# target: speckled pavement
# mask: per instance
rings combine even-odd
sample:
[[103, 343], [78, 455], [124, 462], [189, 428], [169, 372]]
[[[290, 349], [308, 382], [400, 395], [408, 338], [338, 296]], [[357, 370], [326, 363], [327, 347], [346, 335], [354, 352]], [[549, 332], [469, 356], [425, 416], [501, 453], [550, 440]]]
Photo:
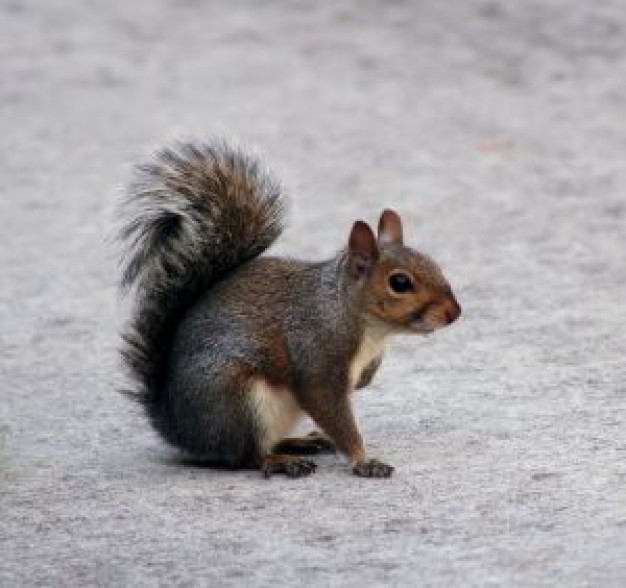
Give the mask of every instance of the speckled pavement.
[[[5, 0], [0, 6], [0, 165], [3, 241], [0, 257], [0, 587], [37, 586], [621, 586], [626, 585], [626, 15], [623, 1], [424, 2], [271, 3], [164, 0], [127, 2]], [[113, 209], [134, 164], [173, 139], [223, 135], [259, 153], [281, 179], [290, 198], [290, 226], [274, 252], [319, 260], [342, 246], [356, 217], [374, 222], [382, 207], [393, 206], [404, 215], [406, 239], [441, 261], [464, 309], [462, 321], [432, 337], [396, 339], [372, 386], [357, 396], [357, 415], [372, 453], [397, 467], [390, 481], [351, 477], [341, 457], [325, 456], [310, 479], [262, 478], [258, 472], [223, 472], [185, 466], [154, 436], [137, 407], [115, 391], [124, 383], [116, 353], [118, 330], [129, 308], [117, 295], [115, 254], [110, 242]]]

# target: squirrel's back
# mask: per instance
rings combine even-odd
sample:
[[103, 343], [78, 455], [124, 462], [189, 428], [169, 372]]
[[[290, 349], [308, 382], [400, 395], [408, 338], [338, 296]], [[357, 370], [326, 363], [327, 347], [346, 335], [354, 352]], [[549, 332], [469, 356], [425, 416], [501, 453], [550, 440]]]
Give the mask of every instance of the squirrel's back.
[[163, 423], [164, 381], [167, 359], [178, 323], [189, 307], [208, 289], [226, 274], [266, 250], [281, 233], [283, 205], [278, 184], [255, 160], [222, 143], [200, 145], [186, 144], [160, 152], [153, 163], [138, 167], [136, 177], [121, 205], [122, 223], [120, 238], [123, 248], [122, 286], [135, 291], [135, 305], [129, 325], [123, 336], [122, 357], [138, 387], [133, 391], [143, 404], [157, 429], [166, 434]]

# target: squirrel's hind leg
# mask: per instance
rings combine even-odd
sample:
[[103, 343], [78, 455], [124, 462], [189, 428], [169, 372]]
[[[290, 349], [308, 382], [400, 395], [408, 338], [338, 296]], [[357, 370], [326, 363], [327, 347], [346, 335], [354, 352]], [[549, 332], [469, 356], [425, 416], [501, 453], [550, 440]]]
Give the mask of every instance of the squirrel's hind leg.
[[290, 477], [299, 477], [308, 475], [314, 472], [317, 464], [309, 460], [299, 457], [293, 451], [281, 450], [288, 448], [280, 441], [293, 428], [302, 415], [302, 411], [291, 391], [287, 388], [270, 382], [259, 373], [250, 378], [247, 390], [249, 401], [249, 407], [254, 419], [258, 451], [257, 466], [267, 478], [276, 473], [284, 474]]
[[243, 468], [249, 467], [265, 450], [260, 446], [258, 420], [249, 398], [249, 367], [237, 360], [220, 360], [206, 354], [198, 358], [197, 354], [178, 352], [171, 360], [172, 367], [166, 397], [168, 401], [165, 413], [164, 437], [174, 445], [180, 448], [189, 456], [199, 462], [205, 462], [216, 467]]
[[303, 437], [286, 438], [277, 443], [273, 448], [273, 452], [277, 454], [298, 455], [312, 455], [324, 453], [336, 453], [336, 448], [335, 443], [322, 433], [318, 431], [314, 431]]

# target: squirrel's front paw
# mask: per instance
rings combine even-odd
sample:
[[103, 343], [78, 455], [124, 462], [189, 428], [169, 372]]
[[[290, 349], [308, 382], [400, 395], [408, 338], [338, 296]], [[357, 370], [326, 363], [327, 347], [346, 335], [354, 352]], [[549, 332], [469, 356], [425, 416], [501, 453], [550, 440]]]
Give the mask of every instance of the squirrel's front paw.
[[368, 459], [366, 460], [356, 462], [352, 467], [352, 471], [356, 476], [364, 477], [387, 478], [391, 476], [394, 469], [393, 467], [375, 459]]

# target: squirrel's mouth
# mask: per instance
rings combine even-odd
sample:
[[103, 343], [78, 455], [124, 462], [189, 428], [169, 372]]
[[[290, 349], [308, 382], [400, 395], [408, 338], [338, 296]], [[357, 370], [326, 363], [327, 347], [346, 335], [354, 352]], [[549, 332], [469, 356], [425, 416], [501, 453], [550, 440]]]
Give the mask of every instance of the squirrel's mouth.
[[417, 333], [426, 335], [432, 333], [436, 328], [428, 319], [427, 312], [433, 304], [427, 303], [410, 314], [408, 322], [408, 326], [410, 330]]
[[413, 320], [408, 323], [408, 327], [411, 331], [415, 333], [424, 335], [428, 335], [435, 331], [437, 327], [435, 327], [428, 322], [421, 319], [416, 319], [418, 320]]
[[429, 327], [422, 327], [413, 330], [422, 335], [425, 336], [429, 335], [435, 331], [435, 328]]
[[409, 316], [408, 324], [410, 329], [421, 334], [429, 334], [436, 330], [443, 328], [455, 321], [461, 315], [461, 308], [453, 297], [442, 302], [434, 301], [428, 302], [419, 308], [412, 312]]

